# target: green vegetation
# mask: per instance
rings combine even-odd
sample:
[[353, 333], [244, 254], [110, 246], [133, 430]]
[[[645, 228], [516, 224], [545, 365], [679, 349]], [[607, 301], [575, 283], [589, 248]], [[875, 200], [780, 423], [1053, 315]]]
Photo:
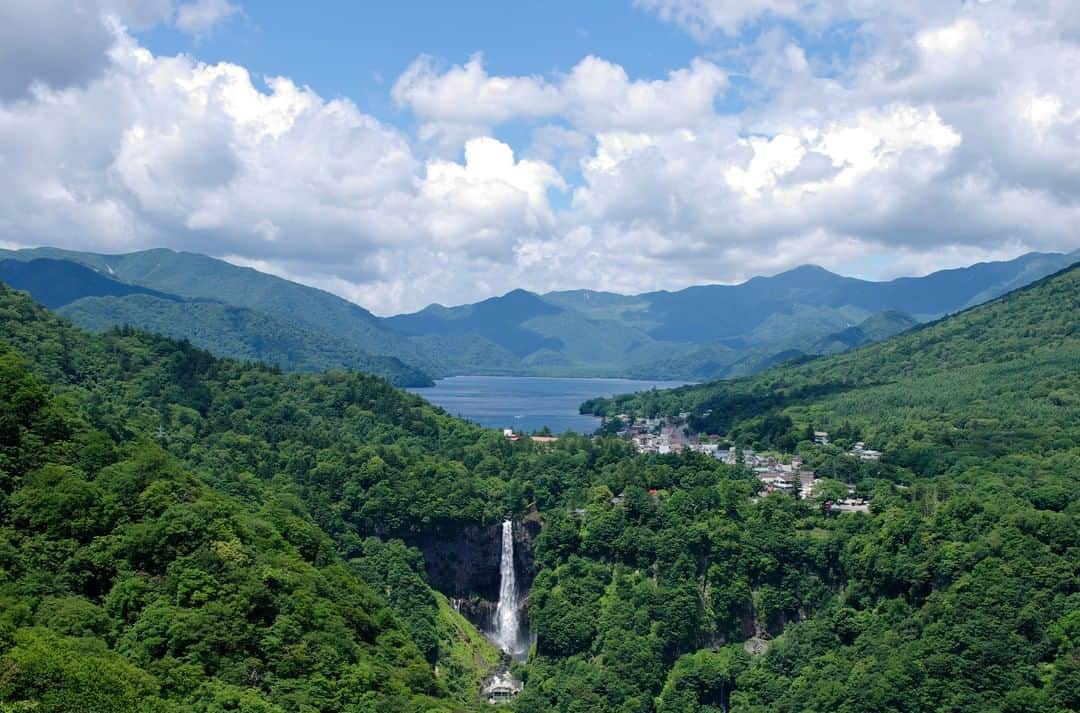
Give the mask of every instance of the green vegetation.
[[[57, 285], [82, 285], [84, 296], [117, 298], [91, 301], [64, 310], [81, 325], [96, 328], [128, 324], [188, 339], [222, 356], [261, 359], [288, 369], [362, 368], [387, 377], [399, 385], [413, 385], [425, 375], [480, 374], [555, 376], [602, 376], [701, 381], [752, 374], [802, 354], [833, 353], [895, 334], [911, 325], [978, 304], [1074, 263], [1080, 254], [1029, 254], [1007, 262], [985, 263], [923, 276], [875, 283], [841, 276], [808, 265], [771, 277], [758, 277], [738, 285], [708, 285], [628, 296], [584, 290], [535, 294], [519, 289], [472, 304], [450, 307], [432, 305], [416, 313], [381, 318], [335, 295], [203, 255], [159, 249], [120, 255], [102, 255], [47, 248], [0, 252], [0, 262], [43, 261], [88, 267], [90, 275], [13, 286], [29, 290], [50, 309], [71, 303], [76, 297]], [[186, 308], [125, 297], [133, 291], [193, 303]], [[208, 301], [260, 314], [248, 330], [248, 317], [204, 304]], [[267, 319], [282, 336], [274, 340]], [[398, 362], [376, 361], [375, 354]]]
[[[333, 332], [309, 325], [300, 320], [278, 318], [266, 313], [213, 300], [184, 298], [119, 281], [110, 276], [116, 272], [107, 262], [93, 268], [74, 259], [75, 254], [61, 252], [67, 259], [37, 258], [25, 260], [0, 260], [0, 279], [15, 288], [29, 292], [34, 299], [88, 329], [100, 331], [119, 326], [131, 326], [180, 339], [185, 339], [220, 356], [259, 361], [290, 371], [321, 371], [334, 368], [359, 370], [383, 376], [398, 386], [426, 386], [434, 383], [427, 375], [395, 358], [374, 356]], [[120, 269], [126, 263], [114, 257]], [[31, 255], [53, 251], [30, 251]], [[23, 252], [7, 254], [27, 257]]]
[[[452, 420], [375, 378], [338, 372], [322, 377], [284, 375], [260, 366], [218, 360], [188, 345], [122, 328], [98, 337], [80, 332], [42, 311], [21, 295], [2, 287], [0, 298], [0, 543], [0, 701], [52, 711], [453, 711], [473, 705], [477, 693], [434, 671], [445, 660], [459, 678], [479, 675], [461, 655], [462, 643], [444, 647], [438, 633], [447, 617], [424, 582], [415, 551], [358, 537], [313, 493], [341, 473], [328, 454], [336, 445], [300, 413], [296, 398], [324, 404], [323, 419], [352, 400], [351, 419], [338, 427], [357, 432], [350, 442], [370, 442], [371, 452], [351, 452], [369, 465], [362, 478], [387, 478], [414, 458], [393, 445], [380, 450], [375, 430], [393, 431], [393, 419], [411, 419], [473, 435], [477, 430]], [[358, 406], [361, 399], [386, 418]]]
[[[752, 378], [618, 398], [588, 405], [595, 412], [653, 414], [692, 411], [694, 427], [719, 434], [740, 445], [801, 451], [818, 471], [852, 482], [873, 501], [872, 515], [823, 518], [807, 505], [774, 494], [746, 514], [753, 521], [765, 504], [788, 519], [790, 527], [776, 552], [744, 560], [726, 580], [747, 575], [756, 626], [772, 632], [767, 654], [742, 662], [740, 649], [718, 648], [727, 659], [716, 664], [682, 659], [671, 669], [656, 710], [707, 711], [725, 694], [733, 710], [1076, 711], [1080, 666], [1080, 550], [1077, 464], [1080, 460], [1080, 268], [1073, 268], [1004, 298], [878, 344], [837, 356], [775, 369]], [[731, 547], [717, 551], [718, 522], [705, 529], [711, 548], [693, 553], [702, 592], [710, 592], [706, 563], [731, 561]], [[803, 580], [793, 588], [754, 580], [755, 564], [779, 558], [785, 577]], [[860, 462], [843, 454], [855, 439], [886, 452], [881, 462]], [[829, 431], [834, 444], [820, 449], [808, 441], [814, 429]], [[741, 534], [757, 529], [736, 521], [734, 531]], [[756, 543], [770, 541], [767, 534], [750, 538]], [[581, 528], [590, 531], [591, 515]]]
[[312, 372], [333, 369], [352, 369], [382, 376], [398, 386], [426, 386], [434, 384], [430, 377], [395, 358], [374, 356], [327, 332], [298, 323], [287, 322], [250, 309], [229, 306], [218, 302], [167, 300], [145, 295], [130, 295], [122, 297], [86, 297], [65, 305], [56, 311], [80, 326], [93, 331], [104, 331], [113, 327], [126, 325], [180, 339], [188, 339], [195, 345], [220, 356], [267, 363], [288, 371]]
[[1080, 382], [1077, 295], [1080, 272], [1080, 265], [988, 304], [918, 328], [888, 341], [824, 359], [811, 359], [744, 379], [597, 400], [582, 407], [597, 414], [629, 412], [650, 415], [690, 412], [693, 430], [726, 435], [747, 445], [792, 448], [813, 429], [829, 431], [847, 442], [862, 440], [889, 454], [885, 461], [928, 476], [938, 474], [969, 456], [977, 459], [1068, 447], [1080, 414]]
[[[543, 526], [531, 553], [536, 565], [527, 607], [536, 642], [528, 662], [514, 667], [527, 684], [512, 708], [519, 713], [843, 711], [1065, 712], [1080, 709], [1080, 507], [1077, 464], [1080, 460], [1080, 269], [1072, 269], [989, 304], [856, 351], [776, 368], [753, 378], [594, 402], [597, 412], [694, 412], [694, 423], [740, 444], [800, 451], [836, 490], [851, 484], [872, 503], [870, 514], [827, 515], [816, 501], [762, 493], [751, 472], [700, 455], [636, 457], [620, 440], [564, 436], [554, 444], [516, 443], [451, 417], [377, 378], [356, 373], [284, 374], [270, 367], [217, 359], [191, 345], [125, 328], [94, 335], [79, 331], [5, 287], [0, 300], [0, 710], [97, 711], [479, 711], [475, 687], [498, 657], [425, 577], [422, 554], [407, 545], [423, 535], [443, 538], [537, 508]], [[843, 452], [857, 438], [886, 453], [879, 462], [860, 462]], [[815, 447], [805, 436], [828, 429], [834, 445]]]
[[[407, 338], [386, 328], [381, 319], [356, 304], [321, 290], [309, 287], [271, 275], [199, 254], [156, 249], [118, 255], [104, 255], [51, 248], [37, 248], [16, 251], [0, 250], [0, 259], [27, 261], [39, 259], [61, 260], [83, 265], [116, 281], [191, 301], [211, 301], [260, 313], [280, 323], [296, 325], [346, 343], [353, 348], [369, 354], [396, 358], [411, 367], [431, 376], [439, 373]], [[97, 296], [104, 293], [96, 290], [83, 296]]]

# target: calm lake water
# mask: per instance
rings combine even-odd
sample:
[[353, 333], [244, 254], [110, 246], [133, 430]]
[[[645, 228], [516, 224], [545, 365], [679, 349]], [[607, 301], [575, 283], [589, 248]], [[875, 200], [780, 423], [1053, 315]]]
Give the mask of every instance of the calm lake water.
[[654, 381], [625, 379], [476, 376], [457, 376], [439, 380], [434, 387], [412, 388], [408, 390], [456, 415], [492, 429], [512, 428], [517, 431], [531, 432], [547, 426], [554, 434], [569, 430], [585, 434], [591, 433], [600, 425], [600, 419], [578, 413], [579, 404], [589, 399], [657, 388], [674, 388], [687, 382]]

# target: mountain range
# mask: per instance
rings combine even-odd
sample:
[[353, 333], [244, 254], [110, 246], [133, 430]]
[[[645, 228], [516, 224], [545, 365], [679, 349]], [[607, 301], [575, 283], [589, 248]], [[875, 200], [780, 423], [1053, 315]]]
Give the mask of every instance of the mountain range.
[[[998, 298], [868, 346], [785, 364], [747, 377], [592, 402], [598, 414], [690, 414], [690, 429], [740, 446], [798, 456], [822, 486], [805, 500], [766, 490], [754, 472], [699, 453], [639, 455], [614, 436], [512, 440], [464, 421], [364, 373], [285, 374], [262, 365], [216, 358], [191, 344], [136, 329], [89, 334], [3, 285], [0, 291], [0, 711], [106, 711], [110, 713], [491, 712], [483, 687], [505, 671], [504, 656], [481, 635], [503, 602], [503, 567], [512, 563], [532, 646], [510, 671], [525, 684], [511, 706], [518, 713], [681, 713], [689, 711], [1066, 712], [1080, 710], [1077, 469], [1080, 453], [1080, 265]], [[862, 330], [837, 337], [837, 348], [874, 335], [881, 324], [864, 319]], [[835, 512], [832, 492], [865, 501], [859, 513]], [[135, 291], [82, 299], [175, 300]], [[882, 451], [877, 461], [847, 455], [857, 442]], [[85, 276], [97, 292], [124, 288]], [[812, 443], [816, 430], [829, 431], [829, 444]]]
[[123, 323], [189, 340], [222, 356], [265, 361], [287, 370], [359, 369], [385, 376], [397, 385], [425, 385], [433, 378], [461, 374], [596, 376], [706, 380], [743, 375], [801, 355], [832, 353], [897, 334], [917, 324], [990, 300], [1080, 260], [1080, 251], [1067, 254], [1030, 253], [1019, 258], [881, 282], [845, 277], [811, 265], [736, 285], [708, 285], [631, 295], [589, 290], [536, 293], [520, 290], [461, 306], [432, 305], [414, 313], [382, 318], [336, 295], [203, 255], [159, 249], [116, 255], [36, 248], [0, 252], [0, 280], [31, 293], [37, 300], [87, 328], [100, 330]]
[[[120, 255], [101, 255], [46, 248], [0, 252], [0, 281], [29, 292], [37, 301], [86, 328], [98, 331], [125, 324], [177, 338], [184, 338], [221, 356], [267, 362], [290, 371], [320, 371], [332, 368], [350, 368], [377, 374], [400, 386], [423, 386], [432, 383], [427, 371], [411, 365], [424, 361], [406, 339], [382, 328], [379, 319], [362, 308], [326, 292], [198, 254], [156, 250]], [[398, 354], [409, 358], [408, 365]]]
[[[1080, 251], [1066, 255], [1032, 253], [1007, 262], [984, 263], [920, 277], [878, 282], [842, 277], [817, 266], [805, 266], [771, 277], [757, 277], [738, 285], [711, 285], [633, 295], [585, 290], [554, 292], [540, 295], [520, 290], [473, 304], [448, 308], [435, 304], [415, 313], [387, 318], [384, 323], [424, 345], [432, 360], [454, 373], [513, 373], [620, 376], [704, 380], [742, 375], [801, 354], [830, 353], [893, 335], [918, 324], [986, 301], [1080, 260]], [[472, 344], [469, 353], [455, 346], [465, 342]]]

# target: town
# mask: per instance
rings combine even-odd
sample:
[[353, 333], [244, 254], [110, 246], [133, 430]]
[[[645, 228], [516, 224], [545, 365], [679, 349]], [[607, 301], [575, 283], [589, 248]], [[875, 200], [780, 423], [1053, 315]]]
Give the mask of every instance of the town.
[[[720, 437], [715, 434], [692, 434], [687, 427], [688, 413], [680, 413], [677, 418], [667, 419], [661, 417], [637, 418], [625, 413], [615, 416], [619, 423], [628, 424], [617, 435], [631, 442], [639, 453], [669, 454], [687, 452], [697, 452], [717, 459], [729, 465], [742, 465], [752, 470], [764, 487], [763, 493], [783, 492], [799, 499], [818, 497], [820, 480], [815, 472], [804, 466], [803, 458], [799, 455], [781, 456], [771, 453], [758, 453], [750, 448], [722, 447]], [[870, 507], [867, 499], [855, 497], [856, 487], [849, 483], [847, 497], [827, 500], [822, 504], [827, 511], [835, 513], [869, 512]], [[846, 454], [865, 462], [880, 460], [881, 452], [867, 448], [863, 442], [855, 442]], [[829, 434], [824, 431], [814, 431], [814, 443], [819, 446], [829, 445]]]

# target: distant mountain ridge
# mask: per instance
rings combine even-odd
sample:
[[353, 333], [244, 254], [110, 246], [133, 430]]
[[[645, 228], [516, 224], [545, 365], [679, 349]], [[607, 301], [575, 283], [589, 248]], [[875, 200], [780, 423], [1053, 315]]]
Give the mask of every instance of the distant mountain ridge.
[[[565, 376], [594, 375], [703, 380], [748, 374], [772, 363], [801, 354], [830, 353], [887, 337], [918, 324], [986, 301], [1066, 267], [1080, 259], [1080, 251], [1067, 254], [1030, 253], [1010, 261], [985, 263], [879, 283], [837, 275], [819, 266], [805, 265], [771, 277], [756, 277], [739, 285], [708, 285], [631, 295], [585, 290], [562, 291], [539, 294], [518, 290], [474, 304], [449, 307], [434, 304], [418, 312], [386, 318], [387, 325], [414, 338], [449, 337], [485, 344], [487, 349], [474, 349], [467, 361], [453, 350], [430, 357], [459, 373], [554, 373]], [[484, 353], [499, 354], [497, 363], [483, 362]], [[517, 364], [507, 363], [507, 353], [517, 357]]]
[[358, 370], [380, 375], [401, 386], [422, 386], [432, 383], [429, 376], [394, 357], [373, 355], [329, 332], [251, 309], [202, 298], [188, 298], [120, 281], [91, 267], [90, 260], [75, 261], [51, 258], [36, 258], [28, 260], [0, 259], [0, 282], [29, 293], [39, 302], [85, 328], [100, 332], [117, 325], [129, 325], [175, 338], [184, 338], [221, 356], [263, 362], [279, 366], [288, 371], [323, 371], [334, 368]]
[[[178, 337], [186, 337], [223, 355], [277, 360], [306, 370], [341, 366], [369, 369], [404, 385], [455, 374], [490, 374], [552, 376], [595, 376], [705, 380], [745, 375], [799, 355], [832, 353], [887, 337], [912, 326], [978, 304], [1030, 283], [1080, 260], [1080, 254], [1031, 253], [1009, 261], [985, 263], [879, 283], [841, 276], [813, 264], [735, 285], [708, 285], [631, 295], [589, 290], [559, 291], [539, 294], [519, 289], [475, 303], [450, 307], [431, 305], [417, 312], [382, 318], [336, 295], [203, 255], [158, 249], [119, 255], [104, 255], [47, 248], [0, 252], [0, 262], [49, 260], [52, 270], [71, 270], [57, 263], [82, 265], [94, 275], [59, 280], [63, 285], [39, 283], [36, 297], [86, 326], [98, 329], [123, 321]], [[11, 276], [26, 268], [8, 265]]]
[[64, 260], [41, 258], [29, 261], [13, 260], [0, 260], [0, 281], [20, 290], [33, 292], [36, 301], [48, 308], [55, 309], [85, 297], [122, 297], [135, 294], [145, 295], [167, 300], [180, 301], [178, 297], [136, 285], [121, 282], [101, 274], [80, 264]]

